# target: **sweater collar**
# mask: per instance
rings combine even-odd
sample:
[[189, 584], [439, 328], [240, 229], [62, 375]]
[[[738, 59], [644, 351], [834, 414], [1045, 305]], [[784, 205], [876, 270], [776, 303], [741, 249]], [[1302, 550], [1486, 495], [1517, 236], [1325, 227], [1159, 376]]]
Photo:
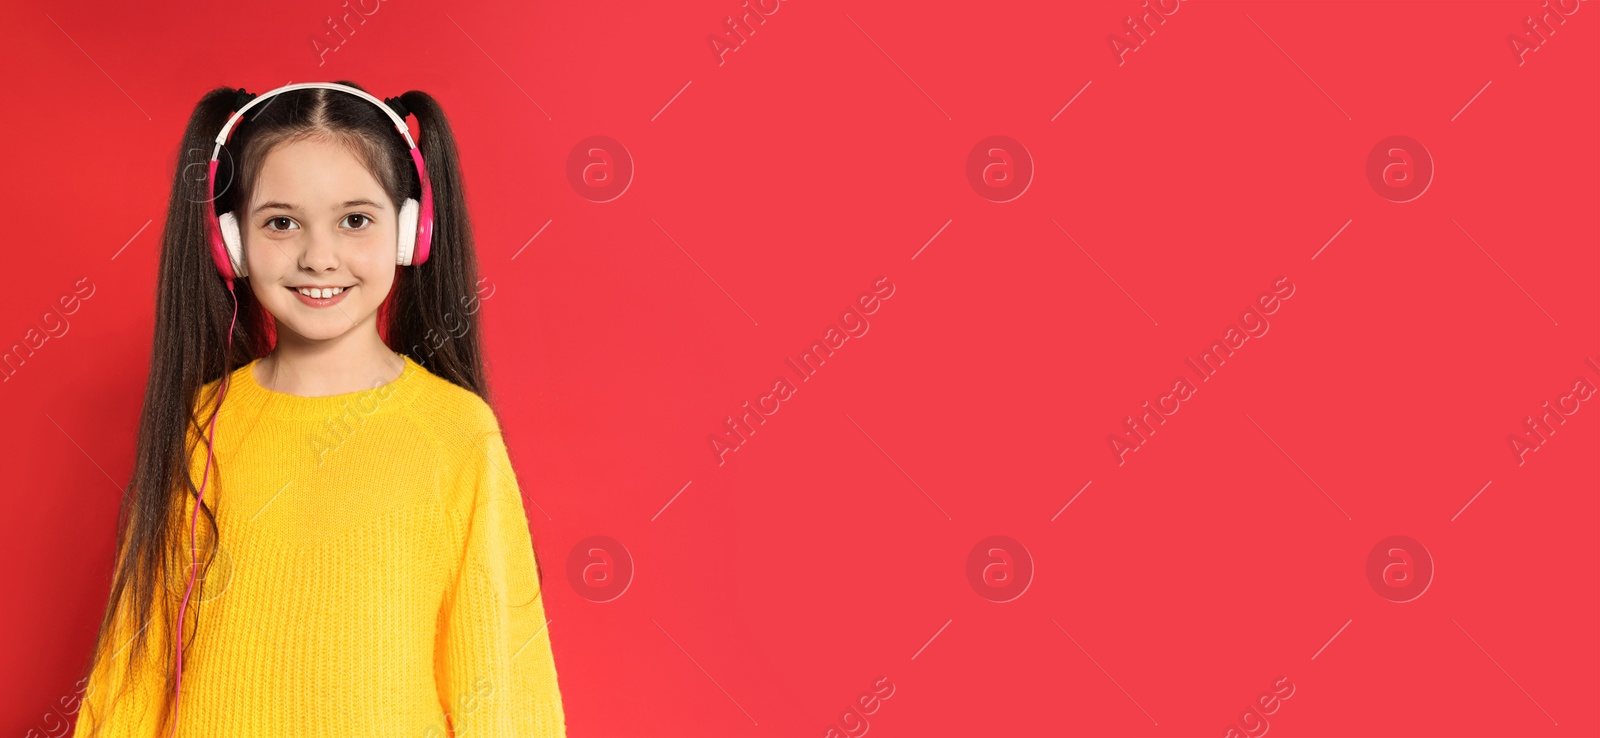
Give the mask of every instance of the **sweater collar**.
[[385, 384], [376, 384], [370, 389], [325, 396], [303, 396], [275, 391], [262, 386], [255, 378], [254, 369], [261, 359], [256, 359], [232, 372], [228, 382], [223, 412], [237, 410], [247, 415], [263, 414], [270, 417], [319, 421], [343, 416], [348, 413], [363, 417], [391, 413], [411, 396], [426, 370], [406, 355], [395, 352], [405, 365], [399, 377]]

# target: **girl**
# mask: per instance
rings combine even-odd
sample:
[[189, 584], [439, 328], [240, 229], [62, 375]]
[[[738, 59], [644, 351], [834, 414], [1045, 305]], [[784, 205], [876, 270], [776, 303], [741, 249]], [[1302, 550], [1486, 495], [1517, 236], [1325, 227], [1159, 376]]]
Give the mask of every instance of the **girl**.
[[[454, 139], [438, 103], [420, 90], [382, 101], [348, 82], [289, 85], [258, 96], [222, 87], [203, 96], [188, 122], [162, 240], [153, 353], [137, 444], [136, 468], [119, 512], [116, 568], [83, 695], [76, 736], [464, 736], [565, 736], [564, 717], [541, 595], [541, 581], [517, 482], [485, 382], [478, 311], [482, 297]], [[418, 119], [417, 151], [404, 118]]]

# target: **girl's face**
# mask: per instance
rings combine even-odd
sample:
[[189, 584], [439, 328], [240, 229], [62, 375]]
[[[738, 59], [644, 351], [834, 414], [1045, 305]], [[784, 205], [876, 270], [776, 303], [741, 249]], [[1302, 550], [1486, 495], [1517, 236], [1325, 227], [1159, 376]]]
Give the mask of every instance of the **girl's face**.
[[[376, 336], [376, 313], [395, 281], [398, 211], [378, 181], [345, 146], [332, 140], [309, 137], [280, 145], [267, 154], [248, 209], [239, 220], [249, 274], [246, 279], [258, 301], [275, 317], [280, 340], [326, 341], [343, 336], [359, 326], [371, 326]], [[299, 288], [318, 287], [317, 298], [304, 296]], [[339, 292], [328, 300], [326, 287]]]

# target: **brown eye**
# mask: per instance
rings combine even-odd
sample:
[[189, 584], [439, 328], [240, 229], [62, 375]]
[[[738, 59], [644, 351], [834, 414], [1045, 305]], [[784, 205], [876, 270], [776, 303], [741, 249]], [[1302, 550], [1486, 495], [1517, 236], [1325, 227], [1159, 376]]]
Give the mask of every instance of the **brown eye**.
[[[265, 226], [270, 230], [289, 230], [294, 224], [293, 220], [285, 216], [275, 216], [266, 221]], [[275, 227], [280, 222], [287, 224], [282, 227]]]
[[363, 214], [350, 214], [345, 217], [345, 221], [349, 222], [353, 219], [357, 220], [351, 227], [358, 230], [363, 228], [372, 223], [372, 218]]

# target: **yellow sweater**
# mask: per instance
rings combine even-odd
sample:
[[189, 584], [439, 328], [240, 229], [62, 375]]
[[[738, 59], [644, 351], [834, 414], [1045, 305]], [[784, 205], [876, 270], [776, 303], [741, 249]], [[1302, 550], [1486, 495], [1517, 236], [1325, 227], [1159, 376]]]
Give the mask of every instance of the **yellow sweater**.
[[[267, 390], [254, 380], [254, 363], [233, 371], [215, 431], [216, 453], [203, 498], [216, 512], [221, 546], [189, 601], [178, 735], [199, 738], [262, 736], [540, 737], [565, 736], [565, 721], [527, 519], [496, 415], [482, 399], [401, 355], [406, 365], [400, 378], [370, 390], [325, 397], [304, 397]], [[98, 721], [102, 736], [157, 736], [164, 658], [171, 661], [169, 622], [149, 621], [152, 649], [131, 685], [121, 679], [128, 649], [99, 660], [88, 680], [75, 736], [87, 736]], [[181, 564], [168, 586], [174, 618], [188, 582], [187, 564]], [[126, 643], [136, 629], [121, 616], [108, 651]], [[190, 470], [198, 487], [207, 455], [201, 443]], [[193, 496], [181, 510], [183, 539], [188, 542]], [[209, 549], [206, 521], [197, 528], [203, 562]]]

